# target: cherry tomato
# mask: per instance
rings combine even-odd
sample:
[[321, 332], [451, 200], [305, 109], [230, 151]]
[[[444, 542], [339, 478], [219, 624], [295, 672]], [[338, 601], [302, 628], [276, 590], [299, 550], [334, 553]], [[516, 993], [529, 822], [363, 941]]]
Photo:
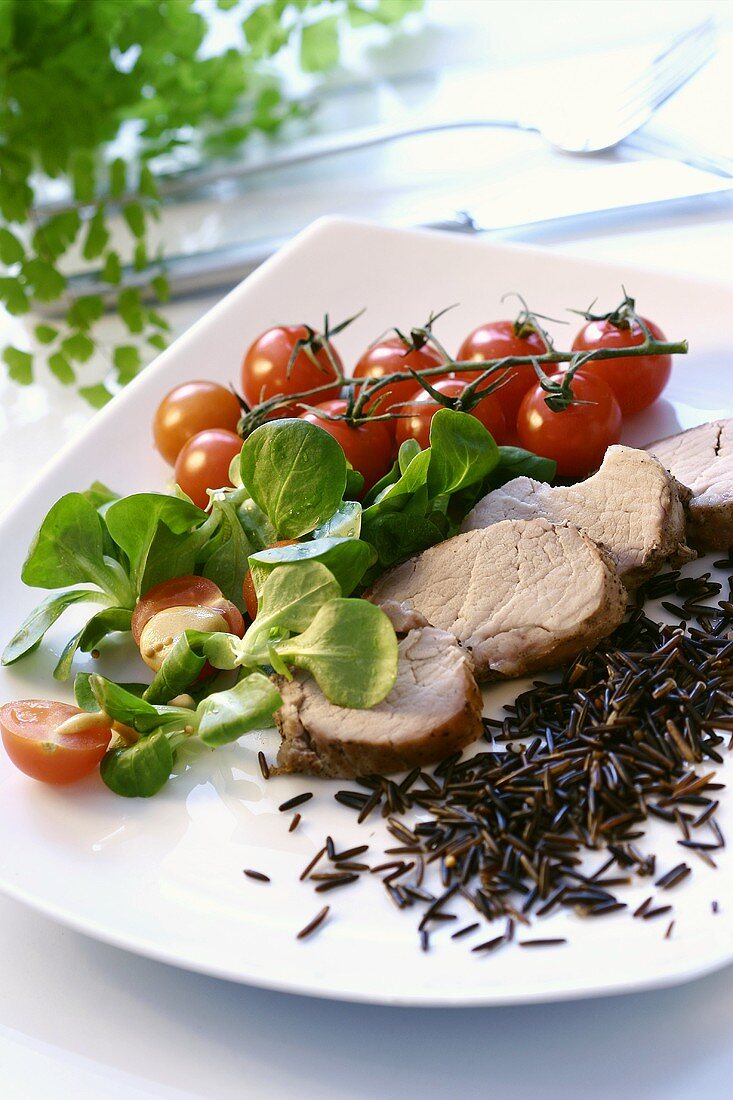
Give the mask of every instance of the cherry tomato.
[[[409, 400], [415, 392], [416, 383], [414, 377], [409, 374], [409, 369], [420, 371], [440, 366], [444, 361], [437, 349], [429, 344], [405, 354], [405, 344], [397, 335], [376, 343], [366, 350], [357, 363], [353, 373], [354, 378], [380, 379], [390, 374], [403, 373], [408, 376], [406, 380], [393, 383], [378, 391], [373, 400], [367, 404], [367, 411], [378, 401], [378, 413], [387, 412], [392, 405]], [[433, 384], [438, 378], [447, 377], [447, 374], [430, 376], [429, 381]], [[385, 422], [394, 433], [397, 421]]]
[[[247, 350], [242, 367], [242, 391], [246, 401], [252, 407], [273, 396], [296, 394], [325, 384], [338, 377], [327, 350], [322, 345], [315, 350], [300, 349], [290, 367], [290, 363], [297, 341], [309, 337], [305, 325], [272, 327], [260, 335]], [[333, 386], [314, 397], [314, 401], [338, 397], [341, 385], [337, 380]], [[277, 417], [296, 416], [301, 412], [296, 406], [287, 406], [277, 410]], [[331, 343], [330, 354], [341, 369], [341, 359]]]
[[576, 399], [591, 404], [571, 405], [565, 411], [553, 412], [545, 403], [546, 394], [538, 384], [524, 396], [518, 415], [517, 426], [520, 443], [525, 449], [557, 461], [557, 473], [564, 478], [577, 478], [585, 476], [599, 467], [608, 446], [619, 441], [622, 427], [622, 416], [620, 408], [611, 390], [600, 377], [579, 371], [573, 378], [572, 387]]
[[[442, 406], [425, 390], [421, 388], [412, 393], [413, 400], [403, 408], [402, 412], [409, 415], [396, 421], [396, 440], [399, 445], [411, 437], [419, 442], [421, 449], [429, 447], [430, 426], [434, 415]], [[490, 394], [484, 398], [470, 411], [491, 433], [497, 443], [505, 443], [506, 431], [505, 416], [496, 397]], [[436, 390], [450, 398], [459, 397], [469, 383], [459, 378], [447, 378], [431, 384]]]
[[229, 632], [242, 636], [245, 628], [241, 614], [235, 605], [225, 598], [217, 585], [206, 577], [192, 575], [178, 577], [161, 583], [148, 590], [138, 601], [132, 616], [131, 629], [135, 643], [139, 644], [142, 631], [149, 620], [160, 611], [174, 607], [188, 607], [201, 606], [220, 610], [228, 622]]
[[131, 625], [132, 634], [146, 664], [155, 671], [159, 669], [176, 640], [185, 630], [220, 631], [236, 634], [241, 637], [244, 633], [244, 621], [238, 608], [223, 596], [222, 592], [214, 582], [200, 576], [181, 576], [154, 586], [138, 602], [133, 613]]
[[[243, 598], [248, 616], [253, 622], [256, 617], [258, 610], [258, 600], [256, 591], [251, 572], [251, 570], [247, 570], [243, 580]], [[287, 546], [293, 544], [298, 540], [286, 539], [275, 542], [267, 549]]]
[[[23, 700], [4, 704], [0, 710], [0, 729], [5, 749], [12, 763], [27, 775], [42, 782], [57, 785], [72, 783], [91, 773], [99, 764], [111, 740], [111, 727], [102, 720], [98, 725], [86, 725], [92, 717], [74, 706], [49, 700]], [[77, 716], [83, 716], [80, 729], [64, 730], [62, 725]]]
[[[624, 415], [630, 415], [645, 409], [657, 399], [667, 385], [672, 370], [672, 361], [670, 355], [651, 355], [630, 358], [590, 361], [582, 365], [582, 373], [596, 375], [604, 380], [612, 390]], [[636, 320], [616, 323], [609, 319], [590, 320], [580, 331], [573, 342], [573, 350], [584, 351], [600, 348], [624, 348], [638, 345], [644, 342], [646, 336]], [[643, 319], [655, 339], [663, 341], [667, 338], [658, 326], [649, 320]]]
[[197, 506], [205, 509], [209, 502], [208, 489], [215, 489], [230, 486], [229, 469], [232, 460], [241, 451], [242, 439], [233, 432], [222, 429], [207, 429], [192, 437], [181, 450], [176, 460], [174, 472], [175, 481]]
[[354, 427], [344, 421], [334, 421], [318, 415], [318, 411], [325, 412], [331, 415], [346, 412], [347, 404], [344, 400], [328, 402], [325, 409], [315, 405], [316, 412], [303, 412], [301, 418], [319, 426], [329, 433], [341, 446], [348, 461], [364, 478], [363, 495], [387, 472], [391, 462], [393, 445], [392, 437], [384, 422], [365, 420]]
[[190, 381], [177, 386], [164, 397], [156, 412], [153, 424], [153, 434], [156, 447], [166, 461], [174, 465], [182, 448], [193, 436], [207, 429], [219, 428], [235, 432], [241, 415], [240, 403], [234, 393], [217, 383], [205, 381]]
[[[457, 356], [458, 361], [499, 359], [509, 356], [539, 356], [547, 351], [541, 336], [531, 328], [509, 320], [501, 320], [480, 325], [464, 339]], [[531, 364], [511, 368], [511, 373], [495, 393], [504, 411], [507, 424], [513, 426], [524, 394], [537, 382], [537, 376]], [[480, 372], [462, 372], [457, 376], [467, 381], [477, 378]], [[500, 371], [489, 380], [498, 379]]]

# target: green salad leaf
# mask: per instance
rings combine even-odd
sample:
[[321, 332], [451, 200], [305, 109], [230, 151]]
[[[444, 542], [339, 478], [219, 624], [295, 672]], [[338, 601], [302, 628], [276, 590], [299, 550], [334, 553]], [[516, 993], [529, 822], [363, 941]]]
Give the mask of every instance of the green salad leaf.
[[211, 694], [199, 704], [196, 712], [198, 719], [198, 735], [206, 745], [217, 746], [232, 742], [251, 730], [271, 727], [273, 714], [282, 704], [281, 696], [270, 679], [261, 673], [254, 672], [239, 681], [235, 686], [227, 691]]
[[104, 598], [97, 589], [71, 589], [49, 597], [35, 608], [7, 644], [2, 655], [2, 665], [8, 665], [34, 650], [39, 644], [46, 632], [68, 607], [79, 602], [99, 602]]
[[307, 629], [299, 635], [276, 646], [281, 658], [309, 671], [327, 698], [335, 705], [362, 709], [371, 707], [382, 701], [392, 689], [396, 680], [398, 652], [396, 635], [390, 621], [381, 609], [365, 600], [336, 598], [322, 606]]
[[207, 521], [207, 515], [190, 501], [179, 497], [154, 493], [141, 493], [120, 499], [110, 504], [104, 517], [110, 536], [126, 556], [129, 566], [129, 577], [136, 598], [160, 581], [192, 573], [202, 540], [190, 537], [193, 529]]
[[260, 593], [265, 581], [275, 568], [283, 564], [310, 561], [318, 561], [328, 568], [337, 580], [342, 595], [347, 596], [353, 592], [370, 566], [376, 561], [376, 554], [372, 546], [354, 537], [323, 537], [314, 540], [296, 543], [288, 546], [271, 548], [250, 556], [249, 562], [256, 591]]
[[320, 562], [307, 560], [297, 563], [286, 563], [271, 571], [266, 578], [259, 594], [259, 609], [257, 617], [243, 639], [241, 650], [244, 664], [248, 659], [254, 663], [268, 664], [267, 653], [263, 650], [274, 631], [298, 633], [306, 629], [320, 608], [341, 595], [340, 585], [328, 568]]
[[132, 606], [133, 594], [128, 580], [117, 563], [105, 555], [102, 521], [94, 505], [81, 493], [69, 493], [62, 497], [52, 506], [33, 540], [21, 574], [22, 579], [28, 586], [52, 589], [78, 584], [93, 583], [115, 603]]
[[499, 450], [490, 433], [474, 416], [453, 410], [439, 409], [432, 418], [430, 429], [430, 462], [427, 477], [428, 494], [431, 498], [452, 493], [484, 479], [499, 464]]
[[245, 440], [241, 454], [241, 475], [243, 484], [255, 502], [268, 518], [280, 538], [298, 538], [331, 518], [340, 506], [346, 486], [347, 466], [343, 451], [337, 442], [323, 429], [304, 420], [293, 419], [271, 421], [258, 428]]
[[114, 793], [126, 797], [150, 797], [157, 793], [169, 779], [174, 763], [174, 752], [166, 735], [162, 730], [143, 738], [134, 744], [109, 750], [105, 755], [100, 766], [100, 773], [104, 782]]

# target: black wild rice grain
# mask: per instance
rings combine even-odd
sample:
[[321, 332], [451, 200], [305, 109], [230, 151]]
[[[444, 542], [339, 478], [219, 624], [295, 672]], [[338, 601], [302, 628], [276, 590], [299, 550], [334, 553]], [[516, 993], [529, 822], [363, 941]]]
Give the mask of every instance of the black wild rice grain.
[[282, 803], [278, 808], [279, 812], [286, 812], [299, 806], [310, 800], [313, 796], [313, 792], [305, 792], [289, 799]]
[[671, 920], [668, 925], [664, 937], [666, 939], [671, 939], [673, 930], [675, 925], [675, 921]]
[[501, 935], [471, 948], [471, 953], [484, 953], [491, 952], [507, 942], [505, 936]]
[[262, 776], [267, 781], [270, 777], [270, 771], [264, 752], [260, 751], [258, 753], [258, 761]]
[[359, 875], [354, 873], [343, 873], [325, 882], [322, 882], [315, 888], [316, 892], [325, 892], [351, 884], [359, 879]]
[[658, 888], [665, 889], [670, 889], [674, 887], [691, 873], [690, 867], [684, 863], [680, 863], [657, 880], [655, 884]]
[[451, 935], [451, 939], [458, 939], [467, 935], [476, 930], [479, 926], [479, 922], [474, 922], [458, 930]]
[[262, 882], [268, 883], [272, 880], [265, 874], [256, 870], [250, 869], [244, 869], [244, 875], [251, 879]]
[[518, 941], [519, 947], [540, 947], [560, 945], [566, 944], [568, 941], [564, 938], [546, 938], [542, 939], [524, 940]]
[[306, 926], [297, 933], [296, 940], [305, 939], [318, 929], [322, 925], [330, 910], [330, 906], [326, 904], [319, 912]]
[[648, 920], [653, 919], [672, 910], [671, 904], [662, 906], [647, 910], [643, 915], [643, 920]]
[[300, 881], [304, 881], [315, 867], [326, 852], [326, 846], [324, 845], [316, 854], [302, 872], [299, 877]]
[[288, 831], [292, 832], [296, 830], [301, 820], [301, 814], [296, 812], [291, 821], [289, 827]]

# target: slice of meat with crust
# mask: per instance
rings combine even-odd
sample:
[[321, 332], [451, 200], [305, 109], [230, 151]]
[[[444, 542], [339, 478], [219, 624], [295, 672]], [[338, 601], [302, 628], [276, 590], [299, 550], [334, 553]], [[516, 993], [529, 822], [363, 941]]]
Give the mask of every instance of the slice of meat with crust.
[[435, 762], [478, 739], [484, 730], [481, 721], [482, 699], [473, 674], [471, 658], [451, 634], [429, 627], [410, 631], [399, 643], [397, 682], [385, 700], [369, 710], [347, 709], [330, 704], [313, 680], [298, 673], [292, 681], [278, 681], [284, 703], [275, 716], [283, 739], [278, 754], [279, 771], [344, 777], [397, 771]]
[[541, 516], [554, 523], [571, 523], [582, 529], [610, 554], [627, 588], [634, 588], [668, 561], [676, 565], [691, 560], [695, 555], [686, 544], [685, 502], [690, 493], [670, 476], [659, 461], [645, 451], [623, 446], [610, 446], [599, 470], [587, 480], [568, 487], [553, 487], [526, 477], [516, 478], [484, 497], [467, 516], [462, 526], [463, 531], [483, 528], [503, 520]]
[[733, 547], [733, 419], [713, 421], [649, 444], [646, 449], [657, 457], [672, 475], [690, 489], [692, 496], [687, 507], [689, 540], [699, 550], [726, 550]]
[[627, 594], [608, 555], [584, 533], [571, 526], [556, 526], [539, 517], [527, 521], [511, 520], [461, 534], [431, 548], [384, 574], [371, 589], [367, 597], [392, 613], [396, 629], [400, 629], [400, 617], [416, 612], [436, 627], [450, 631], [471, 651], [478, 680], [518, 676], [527, 672], [556, 666], [612, 632], [623, 618]]

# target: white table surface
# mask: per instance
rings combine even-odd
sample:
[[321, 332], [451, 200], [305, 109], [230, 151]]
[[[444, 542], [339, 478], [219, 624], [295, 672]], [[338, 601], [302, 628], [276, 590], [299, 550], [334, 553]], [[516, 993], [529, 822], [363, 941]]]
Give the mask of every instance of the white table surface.
[[[733, 977], [730, 968], [687, 986], [644, 994], [546, 1006], [469, 1010], [405, 1010], [331, 1003], [256, 990], [190, 974], [96, 943], [0, 896], [0, 1095], [6, 1100], [75, 1096], [76, 1100], [131, 1098], [283, 1098], [371, 1100], [376, 1097], [430, 1098], [442, 1096], [516, 1098], [644, 1097], [648, 1100], [730, 1097], [733, 1074]], [[511, 237], [571, 254], [733, 280], [733, 195], [729, 193], [654, 211], [513, 233]], [[46, 384], [20, 390], [0, 380], [0, 507], [9, 503], [66, 439], [80, 429], [91, 414], [67, 392]], [[180, 332], [212, 305], [211, 298], [173, 304], [167, 312]], [[9, 330], [16, 324], [0, 317], [0, 327]]]

